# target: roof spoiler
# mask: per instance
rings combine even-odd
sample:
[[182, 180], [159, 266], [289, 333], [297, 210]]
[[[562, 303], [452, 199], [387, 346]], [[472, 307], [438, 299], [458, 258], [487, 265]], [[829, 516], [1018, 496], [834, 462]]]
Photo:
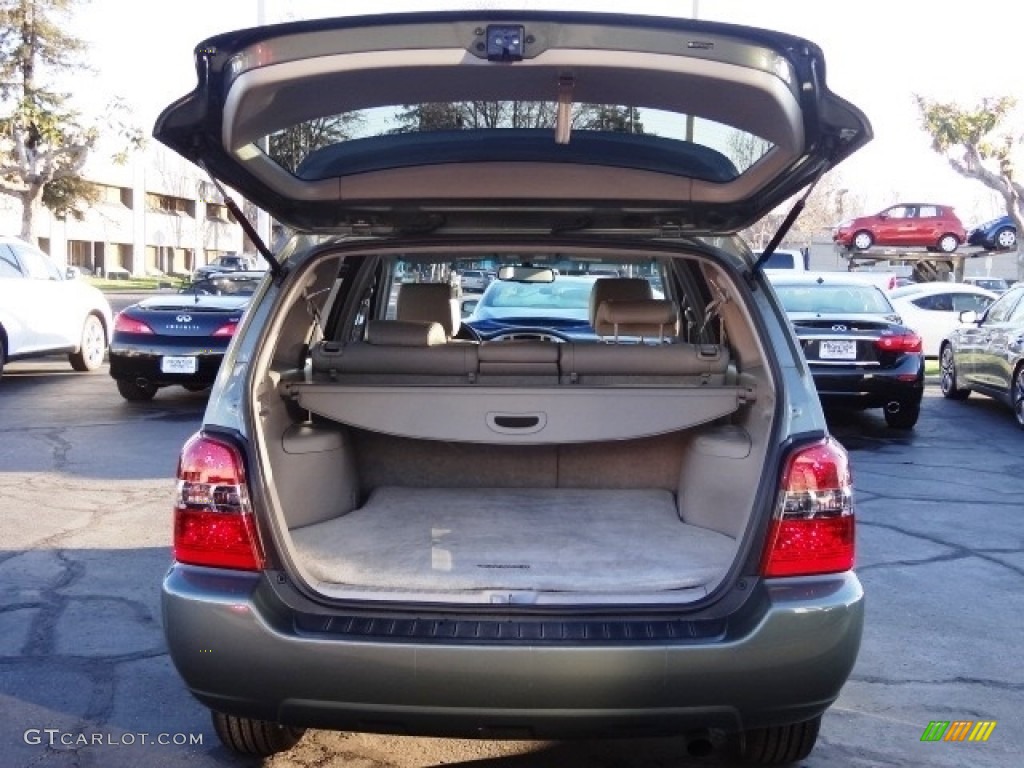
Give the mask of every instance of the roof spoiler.
[[209, 177], [223, 199], [225, 205], [234, 216], [245, 233], [263, 257], [267, 260], [271, 272], [274, 278], [280, 277], [283, 272], [283, 268], [281, 264], [275, 257], [270, 249], [262, 240], [254, 227], [233, 199], [227, 192], [226, 189], [210, 171], [206, 165], [200, 160], [197, 164]]
[[778, 228], [751, 269], [751, 274], [756, 275], [771, 256], [787, 234], [806, 205], [806, 201], [825, 173], [834, 166], [825, 165], [819, 173], [813, 179], [802, 196], [797, 201]]

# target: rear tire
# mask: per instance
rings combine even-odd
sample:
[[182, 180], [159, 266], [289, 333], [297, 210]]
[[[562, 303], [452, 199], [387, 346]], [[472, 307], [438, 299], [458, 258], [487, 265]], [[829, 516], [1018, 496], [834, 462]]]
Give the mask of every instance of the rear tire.
[[120, 395], [126, 400], [132, 402], [140, 402], [152, 400], [157, 392], [158, 388], [155, 384], [140, 384], [133, 381], [121, 380], [117, 380], [116, 384]]
[[1016, 230], [1008, 227], [1005, 227], [997, 232], [994, 237], [993, 241], [997, 250], [1012, 250], [1016, 248], [1017, 237], [1016, 236]]
[[914, 428], [919, 419], [920, 411], [920, 405], [901, 404], [900, 410], [894, 413], [884, 410], [884, 416], [888, 427], [895, 429], [902, 429], [906, 430]]
[[305, 732], [304, 728], [286, 726], [273, 722], [233, 716], [211, 710], [212, 721], [218, 737], [224, 746], [239, 754], [266, 757], [290, 749], [297, 744]]
[[821, 715], [811, 720], [794, 724], [748, 730], [741, 736], [740, 756], [744, 761], [761, 765], [777, 765], [791, 763], [806, 758], [814, 748], [821, 723]]
[[944, 253], [952, 253], [956, 251], [960, 244], [959, 240], [955, 235], [946, 233], [940, 238], [937, 244], [940, 251]]
[[99, 318], [94, 315], [89, 315], [84, 323], [78, 352], [69, 354], [69, 361], [73, 369], [80, 372], [92, 371], [96, 370], [102, 365], [107, 344], [105, 331], [102, 323]]
[[971, 390], [959, 387], [954, 354], [950, 343], [942, 347], [940, 354], [940, 387], [944, 397], [953, 400], [963, 400], [970, 396]]
[[862, 251], [869, 249], [874, 243], [874, 239], [871, 233], [865, 230], [862, 230], [855, 233], [851, 242], [855, 249]]

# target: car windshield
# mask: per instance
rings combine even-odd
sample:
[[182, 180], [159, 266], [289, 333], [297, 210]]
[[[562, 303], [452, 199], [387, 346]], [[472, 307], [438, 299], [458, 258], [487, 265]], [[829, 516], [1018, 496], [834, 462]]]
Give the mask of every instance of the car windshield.
[[575, 279], [567, 277], [548, 283], [497, 282], [481, 301], [482, 305], [492, 310], [492, 316], [544, 316], [553, 311], [557, 312], [559, 317], [577, 317], [584, 320], [588, 318], [590, 294], [594, 280], [582, 278]]
[[791, 313], [796, 312], [858, 314], [887, 314], [894, 310], [882, 292], [872, 286], [862, 285], [840, 284], [836, 285], [812, 283], [810, 284], [788, 284], [776, 285], [775, 289], [786, 311]]
[[254, 293], [262, 280], [262, 275], [227, 275], [220, 274], [196, 281], [187, 288], [182, 289], [182, 293], [195, 293], [203, 295], [248, 296]]

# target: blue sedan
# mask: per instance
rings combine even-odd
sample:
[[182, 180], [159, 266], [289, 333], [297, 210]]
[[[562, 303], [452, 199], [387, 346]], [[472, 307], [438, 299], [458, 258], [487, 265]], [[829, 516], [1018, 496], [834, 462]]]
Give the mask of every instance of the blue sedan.
[[982, 247], [988, 250], [1012, 250], [1016, 248], [1017, 235], [1014, 221], [1010, 216], [1006, 215], [979, 225], [968, 233], [968, 244]]

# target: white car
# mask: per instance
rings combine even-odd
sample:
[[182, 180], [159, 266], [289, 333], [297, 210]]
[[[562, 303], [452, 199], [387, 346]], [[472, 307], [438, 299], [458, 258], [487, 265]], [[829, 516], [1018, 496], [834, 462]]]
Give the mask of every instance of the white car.
[[973, 310], [980, 314], [998, 297], [994, 292], [965, 283], [931, 282], [914, 284], [895, 289], [889, 293], [893, 306], [899, 313], [903, 322], [920, 335], [923, 341], [923, 350], [926, 357], [938, 357], [942, 340], [960, 325], [959, 316], [962, 311]]
[[0, 237], [0, 375], [6, 361], [67, 352], [70, 365], [77, 371], [97, 370], [103, 362], [113, 324], [111, 306], [98, 289], [67, 274], [39, 249], [17, 238]]

